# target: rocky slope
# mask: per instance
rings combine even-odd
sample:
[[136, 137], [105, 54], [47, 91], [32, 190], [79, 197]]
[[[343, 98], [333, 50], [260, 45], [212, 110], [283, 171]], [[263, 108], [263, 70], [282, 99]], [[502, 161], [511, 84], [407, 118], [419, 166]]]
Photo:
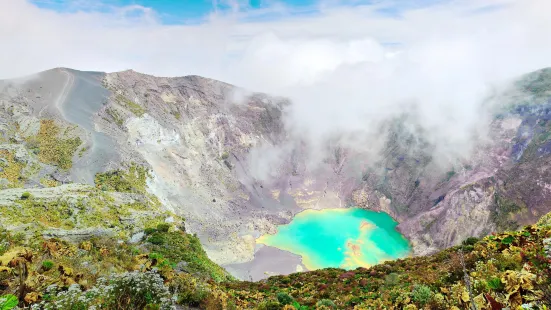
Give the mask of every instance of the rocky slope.
[[[255, 93], [243, 95], [244, 91], [225, 83], [195, 76], [172, 78], [160, 78], [129, 71], [114, 73], [83, 72], [67, 69], [53, 69], [25, 79], [0, 81], [0, 153], [2, 157], [0, 202], [14, 197], [8, 188], [52, 188], [63, 193], [70, 189], [58, 186], [68, 182], [98, 186], [97, 174], [109, 171], [128, 171], [133, 167], [142, 167], [148, 172], [139, 191], [164, 211], [185, 218], [186, 231], [197, 234], [210, 258], [239, 277], [258, 279], [272, 273], [284, 274], [303, 269], [299, 257], [276, 249], [255, 245], [255, 238], [262, 234], [275, 232], [276, 225], [286, 223], [300, 210], [356, 206], [388, 212], [401, 224], [397, 227], [412, 242], [414, 254], [427, 254], [459, 243], [471, 236], [481, 236], [531, 223], [550, 210], [549, 196], [551, 177], [547, 172], [549, 149], [549, 109], [551, 105], [551, 70], [545, 69], [520, 78], [508, 93], [503, 94], [490, 125], [490, 143], [481, 143], [470, 157], [443, 167], [431, 151], [434, 146], [400, 125], [403, 118], [390, 122], [383, 133], [387, 137], [379, 162], [369, 164], [358, 150], [332, 146], [329, 157], [315, 167], [308, 166], [310, 156], [302, 142], [291, 139], [285, 125], [285, 113], [291, 103], [284, 99]], [[276, 167], [257, 167], [255, 157], [284, 156], [282, 164]], [[107, 179], [120, 176], [121, 172], [103, 176]], [[258, 180], [259, 170], [266, 176]], [[118, 192], [117, 185], [108, 191]]]

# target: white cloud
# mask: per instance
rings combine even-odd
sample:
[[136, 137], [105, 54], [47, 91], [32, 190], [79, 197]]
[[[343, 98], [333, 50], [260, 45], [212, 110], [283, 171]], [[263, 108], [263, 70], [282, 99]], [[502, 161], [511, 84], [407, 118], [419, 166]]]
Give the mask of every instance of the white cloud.
[[[163, 25], [156, 20], [156, 12], [140, 7], [122, 8], [104, 13], [58, 13], [37, 8], [24, 0], [0, 0], [0, 78], [14, 77], [61, 66], [85, 70], [115, 71], [129, 69], [161, 76], [196, 74], [215, 78], [251, 89], [289, 96], [296, 102], [287, 120], [288, 126], [315, 145], [322, 145], [326, 137], [342, 134], [355, 140], [375, 141], [381, 123], [407, 109], [414, 109], [419, 123], [429, 132], [428, 139], [439, 142], [441, 150], [450, 156], [468, 151], [471, 145], [473, 131], [485, 132], [481, 125], [485, 116], [479, 104], [490, 85], [551, 64], [551, 3], [547, 0], [466, 0], [406, 11], [398, 18], [389, 18], [375, 12], [375, 8], [390, 4], [384, 1], [377, 6], [358, 6], [354, 8], [324, 4], [318, 16], [289, 16], [266, 22], [241, 22], [247, 15], [213, 14], [205, 24], [191, 26]], [[143, 13], [131, 19], [125, 12], [130, 9], [139, 9]], [[274, 11], [284, 17], [286, 8], [274, 3]]]

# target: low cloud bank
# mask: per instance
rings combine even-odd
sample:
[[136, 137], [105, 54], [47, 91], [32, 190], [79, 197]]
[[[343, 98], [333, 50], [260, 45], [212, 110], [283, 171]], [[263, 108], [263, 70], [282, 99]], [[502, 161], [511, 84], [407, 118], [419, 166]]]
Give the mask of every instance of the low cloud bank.
[[287, 8], [277, 4], [273, 9], [279, 17], [269, 21], [250, 21], [258, 12], [233, 10], [230, 15], [214, 14], [203, 23], [194, 25], [163, 25], [157, 18], [158, 14], [151, 9], [138, 6], [91, 12], [59, 13], [38, 8], [24, 0], [0, 0], [0, 38], [3, 42], [0, 54], [0, 78], [14, 77], [61, 66], [85, 70], [117, 71], [131, 68], [141, 72], [162, 76], [194, 74], [215, 78], [253, 90], [289, 97], [294, 102], [285, 115], [285, 125], [293, 140], [287, 145], [279, 147], [264, 145], [252, 152], [251, 168], [259, 179], [270, 178], [299, 141], [308, 147], [312, 166], [331, 155], [327, 146], [336, 144], [376, 158], [387, 139], [381, 129], [391, 121], [407, 113], [403, 126], [433, 144], [435, 157], [449, 161], [468, 156], [479, 141], [486, 139], [489, 111], [484, 102], [494, 91], [522, 74], [551, 65], [551, 21], [546, 13], [551, 11], [551, 2], [544, 0], [486, 0], [444, 1], [440, 4], [398, 11], [395, 2], [385, 1], [378, 4], [352, 7], [321, 5], [315, 16], [286, 15]]

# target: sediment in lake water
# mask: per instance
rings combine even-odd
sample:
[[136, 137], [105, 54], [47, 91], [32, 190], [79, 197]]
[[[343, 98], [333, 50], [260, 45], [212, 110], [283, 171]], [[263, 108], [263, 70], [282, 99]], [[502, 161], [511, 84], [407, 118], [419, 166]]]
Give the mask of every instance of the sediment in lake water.
[[298, 213], [289, 224], [279, 226], [276, 235], [264, 235], [257, 239], [257, 243], [261, 243], [302, 256], [303, 264], [310, 270], [332, 267], [351, 269], [359, 267], [367, 267], [385, 261], [404, 257], [409, 255], [411, 251], [409, 243], [396, 229], [397, 222], [392, 219], [388, 214], [355, 208], [342, 209], [308, 210]]

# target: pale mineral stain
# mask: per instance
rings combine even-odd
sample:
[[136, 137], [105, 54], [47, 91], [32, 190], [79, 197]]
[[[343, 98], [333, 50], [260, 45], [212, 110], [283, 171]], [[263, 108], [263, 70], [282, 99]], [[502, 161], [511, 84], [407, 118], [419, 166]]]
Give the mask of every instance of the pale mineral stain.
[[397, 224], [388, 214], [375, 212], [356, 208], [342, 209], [307, 210], [296, 215], [290, 224], [279, 226], [276, 234], [262, 236], [256, 240], [257, 242], [282, 249], [302, 256], [303, 264], [310, 270], [332, 267], [351, 269], [359, 267], [367, 267], [384, 261], [408, 256], [411, 252], [408, 241], [395, 229]]

